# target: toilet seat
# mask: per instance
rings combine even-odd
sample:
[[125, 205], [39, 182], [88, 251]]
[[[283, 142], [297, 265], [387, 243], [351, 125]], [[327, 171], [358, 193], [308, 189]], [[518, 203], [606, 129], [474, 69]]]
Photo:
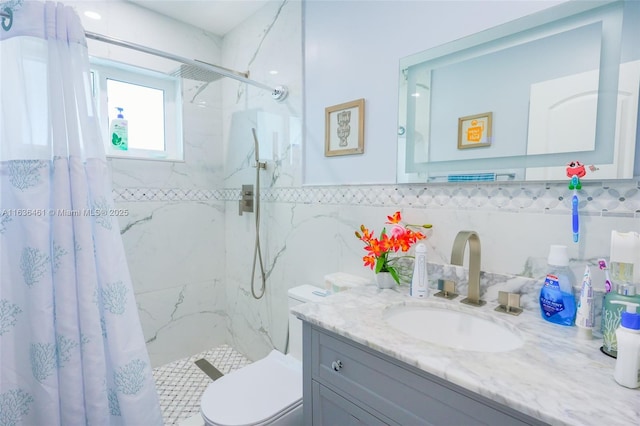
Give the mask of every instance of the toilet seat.
[[247, 366], [222, 377], [209, 385], [202, 396], [201, 405], [201, 413], [207, 424], [219, 426], [256, 426], [270, 423], [297, 408], [302, 404], [302, 363], [273, 349], [268, 356]]

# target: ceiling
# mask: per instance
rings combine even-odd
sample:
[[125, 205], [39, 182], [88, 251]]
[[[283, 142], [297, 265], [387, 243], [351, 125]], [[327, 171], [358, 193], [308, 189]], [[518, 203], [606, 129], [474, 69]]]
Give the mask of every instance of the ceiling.
[[191, 0], [127, 0], [131, 2], [145, 8], [173, 18], [183, 22], [203, 29], [219, 36], [223, 36], [261, 8], [270, 0], [201, 0], [197, 1]]

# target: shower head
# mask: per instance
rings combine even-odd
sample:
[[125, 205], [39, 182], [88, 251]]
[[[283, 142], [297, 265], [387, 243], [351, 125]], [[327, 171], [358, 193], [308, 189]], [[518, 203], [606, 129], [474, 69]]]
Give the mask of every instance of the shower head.
[[171, 73], [172, 76], [185, 78], [202, 82], [209, 83], [220, 79], [225, 77], [221, 75], [198, 67], [183, 64], [176, 70]]
[[252, 131], [254, 142], [255, 162], [255, 166], [258, 170], [261, 169], [265, 169], [266, 171], [267, 166], [267, 162], [260, 162], [259, 159], [259, 144], [257, 136], [256, 129], [252, 127]]
[[252, 128], [252, 132], [254, 141], [254, 146], [255, 158], [256, 164], [259, 164], [259, 144], [255, 128]]
[[216, 72], [210, 69], [211, 68], [223, 71], [246, 78], [248, 77], [248, 73], [242, 73], [215, 65], [213, 65], [203, 61], [195, 60], [195, 62], [203, 65], [202, 67], [195, 65], [187, 64], [183, 64], [176, 70], [171, 73], [172, 76], [181, 77], [202, 82], [209, 83], [225, 77], [225, 75]]

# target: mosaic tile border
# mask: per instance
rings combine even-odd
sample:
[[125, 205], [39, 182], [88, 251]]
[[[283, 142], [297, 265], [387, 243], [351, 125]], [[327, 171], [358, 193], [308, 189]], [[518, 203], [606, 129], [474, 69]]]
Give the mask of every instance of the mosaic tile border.
[[[571, 192], [565, 183], [515, 183], [494, 182], [490, 183], [446, 183], [379, 185], [329, 186], [312, 186], [285, 188], [270, 188], [261, 190], [262, 199], [267, 202], [344, 205], [385, 206], [456, 209], [563, 214], [571, 213]], [[578, 193], [581, 213], [595, 216], [640, 217], [640, 181], [585, 182]], [[164, 201], [235, 201], [240, 199], [240, 189], [230, 188], [217, 190], [140, 188], [126, 188], [113, 191], [115, 202]]]
[[182, 188], [122, 188], [113, 190], [114, 202], [123, 202], [134, 201], [138, 202], [145, 201], [199, 201], [222, 200], [229, 196], [226, 190], [180, 189]]

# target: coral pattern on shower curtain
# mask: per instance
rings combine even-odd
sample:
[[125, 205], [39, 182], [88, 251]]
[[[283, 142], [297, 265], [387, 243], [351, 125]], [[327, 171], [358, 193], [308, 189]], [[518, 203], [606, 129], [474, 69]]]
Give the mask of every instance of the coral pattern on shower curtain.
[[162, 425], [162, 419], [117, 220], [112, 214], [113, 204], [110, 177], [91, 93], [88, 55], [83, 28], [74, 10], [59, 3], [27, 1], [14, 11], [13, 22], [8, 30], [0, 30], [0, 425]]

